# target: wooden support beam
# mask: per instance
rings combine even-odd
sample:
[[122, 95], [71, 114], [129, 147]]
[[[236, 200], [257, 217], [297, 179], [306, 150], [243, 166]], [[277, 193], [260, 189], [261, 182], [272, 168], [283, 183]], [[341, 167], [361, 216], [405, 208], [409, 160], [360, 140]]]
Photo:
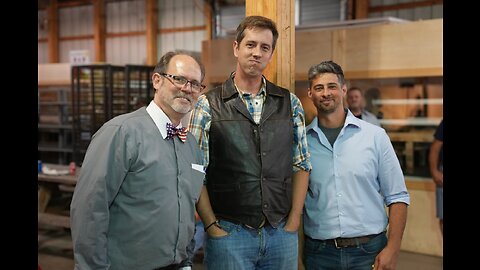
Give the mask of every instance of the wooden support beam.
[[157, 0], [146, 0], [146, 31], [147, 61], [146, 65], [156, 65], [158, 56], [157, 55], [157, 37], [158, 19]]
[[187, 27], [169, 28], [162, 28], [157, 31], [161, 34], [170, 33], [187, 32], [194, 31], [205, 30], [206, 28], [206, 26], [202, 25], [200, 26], [191, 26]]
[[91, 5], [93, 1], [94, 2], [97, 0], [78, 0], [76, 1], [64, 1], [59, 3], [59, 8], [80, 7], [79, 6]]
[[354, 18], [357, 19], [363, 19], [368, 18], [369, 8], [369, 0], [356, 0], [355, 3], [355, 9]]
[[264, 1], [246, 0], [246, 16], [259, 15], [272, 19], [277, 24], [277, 28], [279, 32], [279, 37], [277, 41], [275, 50], [271, 61], [264, 72], [264, 74], [268, 80], [291, 91], [294, 91], [295, 83], [295, 31], [294, 10], [295, 4], [294, 0], [280, 0]]
[[209, 1], [205, 1], [204, 4], [204, 13], [205, 17], [206, 27], [205, 39], [207, 40], [211, 40], [213, 35], [213, 31], [212, 27], [213, 23], [213, 13], [211, 5], [207, 2]]
[[105, 10], [105, 4], [104, 0], [98, 0], [93, 2], [94, 16], [94, 33], [95, 55], [95, 62], [105, 62], [106, 58], [106, 33]]
[[47, 8], [48, 32], [48, 47], [49, 63], [59, 63], [59, 46], [58, 15], [58, 0], [51, 0], [49, 5]]

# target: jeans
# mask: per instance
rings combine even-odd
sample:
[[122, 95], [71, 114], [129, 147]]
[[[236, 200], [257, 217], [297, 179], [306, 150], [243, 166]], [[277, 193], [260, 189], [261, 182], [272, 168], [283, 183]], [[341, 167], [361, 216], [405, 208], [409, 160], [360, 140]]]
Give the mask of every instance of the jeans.
[[208, 270], [251, 270], [255, 269], [270, 270], [297, 270], [298, 242], [298, 232], [289, 232], [284, 230], [285, 222], [280, 223], [277, 229], [268, 225], [260, 229], [252, 229], [242, 225], [229, 222], [224, 220], [220, 220], [220, 225], [229, 234], [221, 237], [213, 237], [207, 236], [206, 241], [204, 262]]
[[204, 231], [204, 226], [202, 222], [200, 221], [198, 221], [195, 226], [195, 232], [194, 236], [195, 242], [194, 254], [196, 254], [199, 249], [203, 247], [206, 233]]
[[364, 244], [360, 244], [356, 246], [343, 248], [336, 248], [334, 243], [315, 240], [305, 237], [305, 266], [307, 270], [371, 270], [376, 257], [381, 250], [386, 246], [387, 240], [386, 234], [383, 232]]

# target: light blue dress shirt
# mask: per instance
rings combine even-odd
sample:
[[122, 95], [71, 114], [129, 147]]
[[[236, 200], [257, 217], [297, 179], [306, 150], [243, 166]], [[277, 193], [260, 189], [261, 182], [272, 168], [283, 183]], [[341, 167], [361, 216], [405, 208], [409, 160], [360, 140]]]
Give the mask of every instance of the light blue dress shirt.
[[304, 233], [312, 238], [324, 240], [340, 237], [356, 237], [379, 233], [385, 230], [388, 222], [385, 206], [399, 202], [410, 204], [410, 199], [400, 165], [389, 138], [384, 129], [356, 118], [349, 110], [344, 125], [332, 147], [324, 134], [318, 126], [318, 121], [316, 117], [307, 128], [307, 139], [312, 167], [304, 211]]

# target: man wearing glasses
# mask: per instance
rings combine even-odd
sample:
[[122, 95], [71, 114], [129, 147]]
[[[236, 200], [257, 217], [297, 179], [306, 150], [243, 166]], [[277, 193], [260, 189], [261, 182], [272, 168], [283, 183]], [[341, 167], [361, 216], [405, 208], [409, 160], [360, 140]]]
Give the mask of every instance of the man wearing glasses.
[[184, 51], [169, 52], [161, 57], [153, 72], [152, 81], [155, 93], [153, 99], [148, 106], [140, 108], [133, 112], [118, 116], [105, 123], [93, 136], [85, 156], [71, 204], [71, 229], [74, 249], [75, 269], [178, 269], [187, 258], [187, 247], [193, 238], [195, 222], [195, 204], [199, 197], [203, 183], [204, 175], [202, 164], [202, 155], [192, 134], [186, 132], [180, 121], [194, 106], [201, 91], [205, 86], [201, 84], [204, 77], [204, 67], [196, 56]]

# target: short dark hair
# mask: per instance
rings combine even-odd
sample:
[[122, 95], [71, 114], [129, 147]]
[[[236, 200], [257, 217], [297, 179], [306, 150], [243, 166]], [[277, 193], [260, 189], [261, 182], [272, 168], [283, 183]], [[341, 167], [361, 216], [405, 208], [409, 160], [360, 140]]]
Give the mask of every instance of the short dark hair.
[[342, 86], [343, 85], [345, 84], [345, 80], [343, 71], [340, 65], [330, 60], [328, 61], [324, 61], [319, 64], [313, 66], [309, 69], [308, 73], [309, 87], [313, 86], [312, 85], [312, 82], [315, 78], [317, 75], [327, 73], [333, 73], [337, 75], [338, 80]]
[[362, 96], [364, 95], [364, 93], [362, 89], [358, 87], [354, 86], [350, 87], [347, 91], [347, 94], [352, 91], [359, 91]]
[[261, 16], [247, 16], [239, 25], [236, 30], [236, 40], [239, 45], [243, 39], [245, 35], [244, 31], [247, 29], [260, 28], [267, 29], [271, 30], [271, 31], [273, 35], [272, 52], [275, 48], [276, 44], [279, 34], [276, 25], [274, 21], [268, 18]]
[[167, 69], [168, 69], [168, 65], [172, 58], [177, 55], [186, 55], [191, 57], [197, 62], [200, 67], [201, 71], [201, 80], [202, 82], [205, 76], [205, 68], [202, 62], [198, 53], [193, 52], [185, 50], [176, 50], [174, 51], [170, 51], [166, 53], [160, 58], [153, 71], [155, 73], [166, 73]]

